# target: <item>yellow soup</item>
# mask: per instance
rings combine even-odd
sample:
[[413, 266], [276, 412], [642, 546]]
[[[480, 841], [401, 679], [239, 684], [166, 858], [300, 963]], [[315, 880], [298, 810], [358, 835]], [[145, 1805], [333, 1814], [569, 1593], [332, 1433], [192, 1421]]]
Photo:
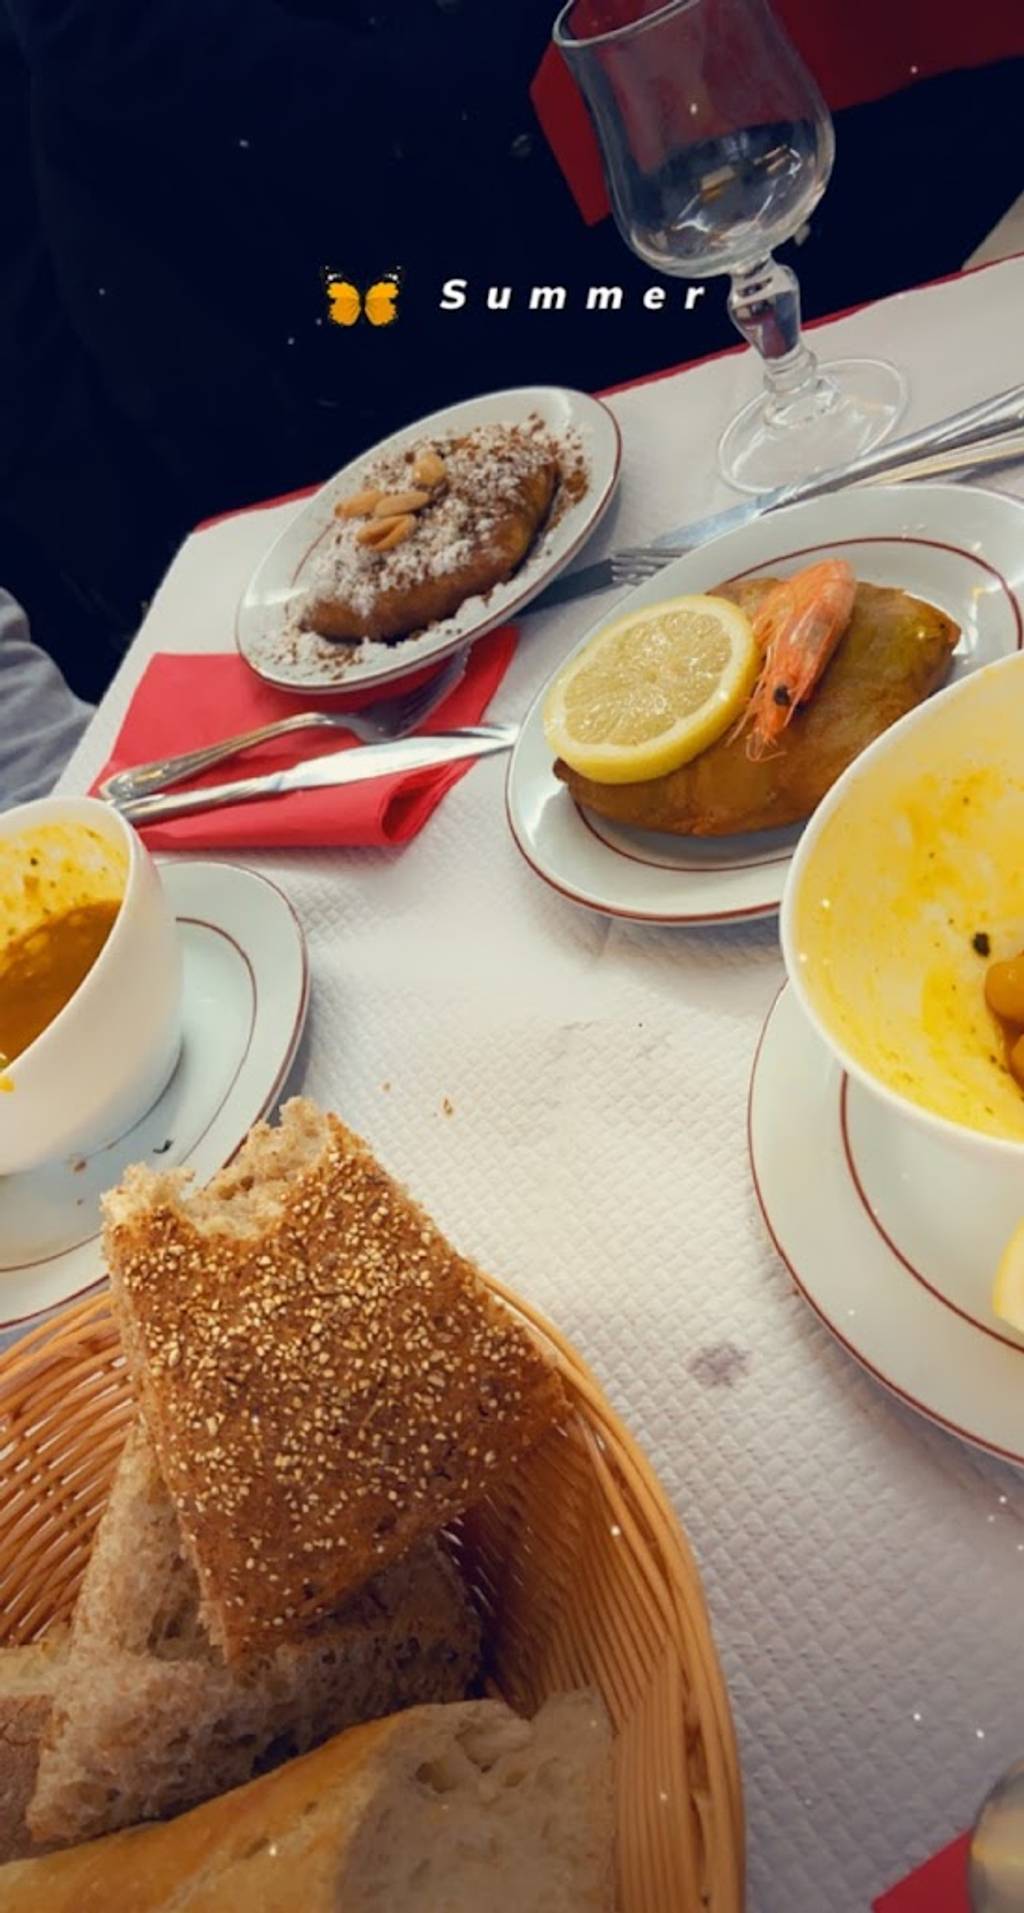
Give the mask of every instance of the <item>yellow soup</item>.
[[66, 1005], [92, 967], [107, 940], [120, 906], [116, 901], [82, 905], [64, 914], [45, 919], [37, 928], [6, 946], [0, 961], [0, 1062], [13, 1062], [43, 1031]]
[[[95, 963], [117, 918], [127, 878], [127, 854], [123, 847], [83, 824], [49, 824], [0, 840], [0, 1066], [14, 1061], [58, 1015]], [[0, 1087], [10, 1088], [10, 1079], [2, 1079]]]
[[1002, 1029], [984, 999], [989, 961], [1018, 955], [1024, 946], [1024, 780], [986, 763], [932, 771], [904, 780], [894, 760], [864, 794], [853, 791], [825, 825], [802, 875], [794, 925], [807, 988], [822, 1019], [854, 1059], [887, 1086], [940, 1116], [993, 1135], [1024, 1140], [1024, 1092], [1008, 1071]]

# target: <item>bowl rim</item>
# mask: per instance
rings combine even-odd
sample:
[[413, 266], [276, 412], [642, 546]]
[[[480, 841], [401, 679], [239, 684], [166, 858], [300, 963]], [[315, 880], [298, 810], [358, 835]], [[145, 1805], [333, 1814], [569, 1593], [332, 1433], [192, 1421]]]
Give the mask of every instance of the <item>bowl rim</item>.
[[928, 725], [938, 708], [973, 695], [995, 675], [1024, 674], [1024, 652], [1013, 652], [938, 690], [888, 728], [851, 762], [813, 813], [800, 838], [787, 873], [779, 917], [780, 943], [788, 981], [813, 1028], [845, 1073], [901, 1115], [930, 1131], [937, 1139], [1018, 1164], [1024, 1154], [1024, 1139], [994, 1135], [940, 1114], [891, 1087], [858, 1060], [827, 1023], [807, 987], [805, 966], [800, 962], [795, 917], [806, 868], [829, 821], [847, 800], [851, 789], [871, 778], [876, 763], [897, 752], [904, 735]]
[[3, 1075], [16, 1086], [27, 1068], [37, 1063], [43, 1050], [52, 1047], [50, 1039], [58, 1033], [72, 1010], [77, 1011], [104, 969], [109, 968], [112, 949], [123, 944], [127, 906], [138, 887], [143, 847], [136, 833], [116, 809], [99, 799], [82, 795], [50, 796], [31, 800], [0, 814], [0, 842], [29, 831], [36, 825], [42, 827], [48, 820], [87, 823], [99, 818], [112, 827], [127, 851], [128, 861], [123, 891], [113, 925], [98, 955], [71, 995], [52, 1019], [17, 1057], [3, 1064]]

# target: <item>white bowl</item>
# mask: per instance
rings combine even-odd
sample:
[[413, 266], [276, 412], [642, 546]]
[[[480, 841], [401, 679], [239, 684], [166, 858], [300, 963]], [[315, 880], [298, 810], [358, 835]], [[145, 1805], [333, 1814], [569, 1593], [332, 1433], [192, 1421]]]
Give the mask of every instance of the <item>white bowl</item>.
[[983, 1001], [986, 960], [972, 945], [976, 932], [988, 935], [993, 960], [1024, 949], [1024, 654], [1016, 653], [933, 698], [891, 728], [850, 766], [814, 814], [794, 857], [783, 900], [780, 928], [787, 973], [807, 1015], [847, 1071], [938, 1138], [1024, 1162], [1024, 1095], [1001, 1063], [998, 1030]]
[[85, 1156], [115, 1140], [141, 1116], [160, 1095], [175, 1068], [181, 1041], [182, 958], [176, 927], [153, 862], [135, 832], [106, 804], [90, 798], [45, 798], [0, 815], [0, 880], [5, 856], [10, 867], [21, 861], [14, 840], [45, 826], [65, 835], [68, 859], [79, 858], [90, 868], [96, 861], [121, 874], [122, 899], [114, 925], [94, 965], [60, 1013], [13, 1062], [4, 1066], [0, 1097], [0, 1174], [14, 1174], [63, 1155]]
[[895, 725], [851, 765], [816, 812], [792, 861], [779, 926], [789, 980], [804, 1012], [839, 1064], [883, 1106], [877, 1131], [886, 1148], [890, 1179], [928, 1220], [933, 1240], [960, 1243], [953, 1277], [935, 1276], [956, 1307], [968, 1305], [967, 1287], [987, 1292], [1002, 1246], [1024, 1216], [1024, 1093], [1004, 1067], [1001, 1034], [983, 999], [987, 958], [972, 947], [976, 932], [988, 934], [993, 960], [1024, 949], [1024, 654], [1016, 653], [938, 695]]

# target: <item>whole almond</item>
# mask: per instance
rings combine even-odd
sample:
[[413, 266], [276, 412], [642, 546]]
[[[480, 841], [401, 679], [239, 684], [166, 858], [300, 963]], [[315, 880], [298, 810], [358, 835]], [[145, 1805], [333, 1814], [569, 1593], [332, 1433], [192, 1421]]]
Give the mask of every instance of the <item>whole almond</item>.
[[412, 513], [384, 518], [375, 518], [357, 534], [357, 544], [376, 551], [387, 551], [404, 542], [416, 527], [416, 518]]
[[362, 490], [339, 502], [334, 509], [334, 516], [343, 519], [350, 519], [371, 515], [381, 497], [379, 487]]
[[431, 449], [426, 449], [418, 454], [413, 463], [412, 475], [418, 485], [433, 489], [445, 480], [446, 468], [443, 458]]
[[409, 491], [379, 495], [373, 509], [373, 515], [378, 518], [401, 516], [419, 511], [431, 500], [428, 492], [420, 490], [407, 490]]

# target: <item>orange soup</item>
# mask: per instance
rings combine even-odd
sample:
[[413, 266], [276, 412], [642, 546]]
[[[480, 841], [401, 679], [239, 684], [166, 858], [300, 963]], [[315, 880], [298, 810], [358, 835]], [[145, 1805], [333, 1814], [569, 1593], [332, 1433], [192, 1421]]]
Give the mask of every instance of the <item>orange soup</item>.
[[27, 933], [10, 941], [0, 951], [0, 1064], [13, 1062], [50, 1024], [69, 1001], [97, 959], [111, 931], [120, 906], [116, 899], [85, 903], [43, 920]]

